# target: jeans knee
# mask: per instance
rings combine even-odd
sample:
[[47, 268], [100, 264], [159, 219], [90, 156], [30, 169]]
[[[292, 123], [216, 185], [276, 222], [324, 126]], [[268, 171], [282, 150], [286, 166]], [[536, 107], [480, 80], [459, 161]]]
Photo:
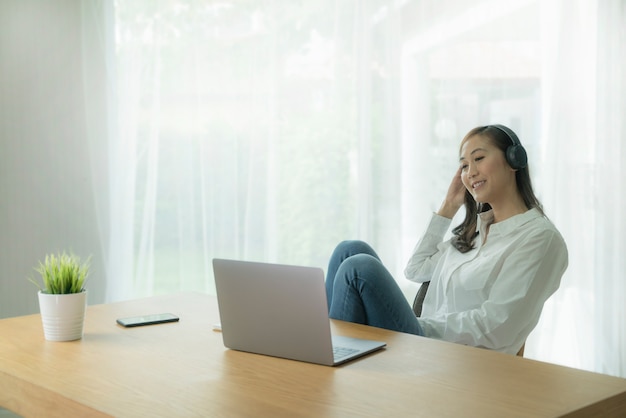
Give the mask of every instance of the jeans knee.
[[357, 254], [362, 252], [370, 246], [363, 241], [357, 240], [344, 240], [339, 243], [336, 248], [342, 252], [348, 252], [353, 254]]
[[363, 241], [359, 240], [344, 240], [339, 243], [336, 248], [335, 251], [336, 254], [342, 254], [344, 258], [345, 258], [359, 254], [367, 254], [372, 256], [377, 257], [376, 253], [370, 245]]
[[[344, 260], [340, 266], [340, 270], [343, 273], [348, 273], [352, 276], [361, 277], [365, 275], [369, 277], [370, 273], [378, 271], [381, 267], [381, 262], [375, 257], [369, 254], [361, 253], [350, 256]], [[372, 275], [376, 278], [376, 274]]]
[[372, 255], [365, 253], [359, 253], [350, 257], [345, 261], [359, 266], [368, 267], [375, 266], [381, 263], [380, 261]]

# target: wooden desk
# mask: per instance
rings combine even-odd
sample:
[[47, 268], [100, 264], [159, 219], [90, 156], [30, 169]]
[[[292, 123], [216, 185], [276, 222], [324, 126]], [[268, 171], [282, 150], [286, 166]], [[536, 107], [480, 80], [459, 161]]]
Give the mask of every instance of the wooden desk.
[[[383, 340], [389, 345], [385, 350], [336, 368], [226, 350], [223, 346], [220, 332], [211, 331], [211, 324], [218, 321], [216, 298], [196, 293], [152, 298], [88, 307], [84, 339], [74, 342], [48, 342], [44, 340], [40, 316], [34, 315], [0, 320], [0, 405], [24, 416], [107, 416], [126, 417], [162, 416], [173, 417], [198, 416], [312, 416], [316, 417], [375, 416], [485, 417], [626, 416], [626, 379], [619, 378], [548, 364], [503, 354], [333, 320], [333, 329], [339, 334]], [[170, 311], [180, 316], [180, 323], [125, 329], [116, 325], [115, 318]]]

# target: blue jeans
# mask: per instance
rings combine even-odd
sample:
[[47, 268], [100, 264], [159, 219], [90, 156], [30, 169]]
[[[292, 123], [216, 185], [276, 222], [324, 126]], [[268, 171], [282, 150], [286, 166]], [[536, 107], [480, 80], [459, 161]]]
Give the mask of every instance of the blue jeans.
[[368, 325], [411, 334], [423, 335], [422, 329], [410, 305], [395, 280], [383, 265], [377, 254], [367, 243], [360, 241], [343, 241], [336, 248], [330, 258], [326, 281], [326, 288], [330, 318]]

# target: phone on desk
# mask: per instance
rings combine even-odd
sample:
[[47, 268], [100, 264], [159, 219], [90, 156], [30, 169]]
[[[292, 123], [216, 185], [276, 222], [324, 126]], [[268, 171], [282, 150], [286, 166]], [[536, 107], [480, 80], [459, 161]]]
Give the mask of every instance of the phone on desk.
[[120, 318], [116, 320], [117, 323], [125, 327], [133, 327], [158, 324], [171, 322], [175, 322], [179, 321], [179, 317], [173, 314], [169, 313], [163, 313], [159, 314], [154, 314], [132, 317], [124, 318]]

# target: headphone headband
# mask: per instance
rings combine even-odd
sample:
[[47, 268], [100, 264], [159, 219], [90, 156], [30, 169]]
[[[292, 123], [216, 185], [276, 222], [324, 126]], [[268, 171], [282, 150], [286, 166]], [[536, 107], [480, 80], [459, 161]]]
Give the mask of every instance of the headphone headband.
[[493, 125], [489, 125], [489, 127], [492, 127], [497, 129], [505, 133], [509, 138], [513, 145], [521, 145], [521, 143], [514, 131], [513, 131], [509, 128], [503, 125], [499, 124], [495, 124]]

